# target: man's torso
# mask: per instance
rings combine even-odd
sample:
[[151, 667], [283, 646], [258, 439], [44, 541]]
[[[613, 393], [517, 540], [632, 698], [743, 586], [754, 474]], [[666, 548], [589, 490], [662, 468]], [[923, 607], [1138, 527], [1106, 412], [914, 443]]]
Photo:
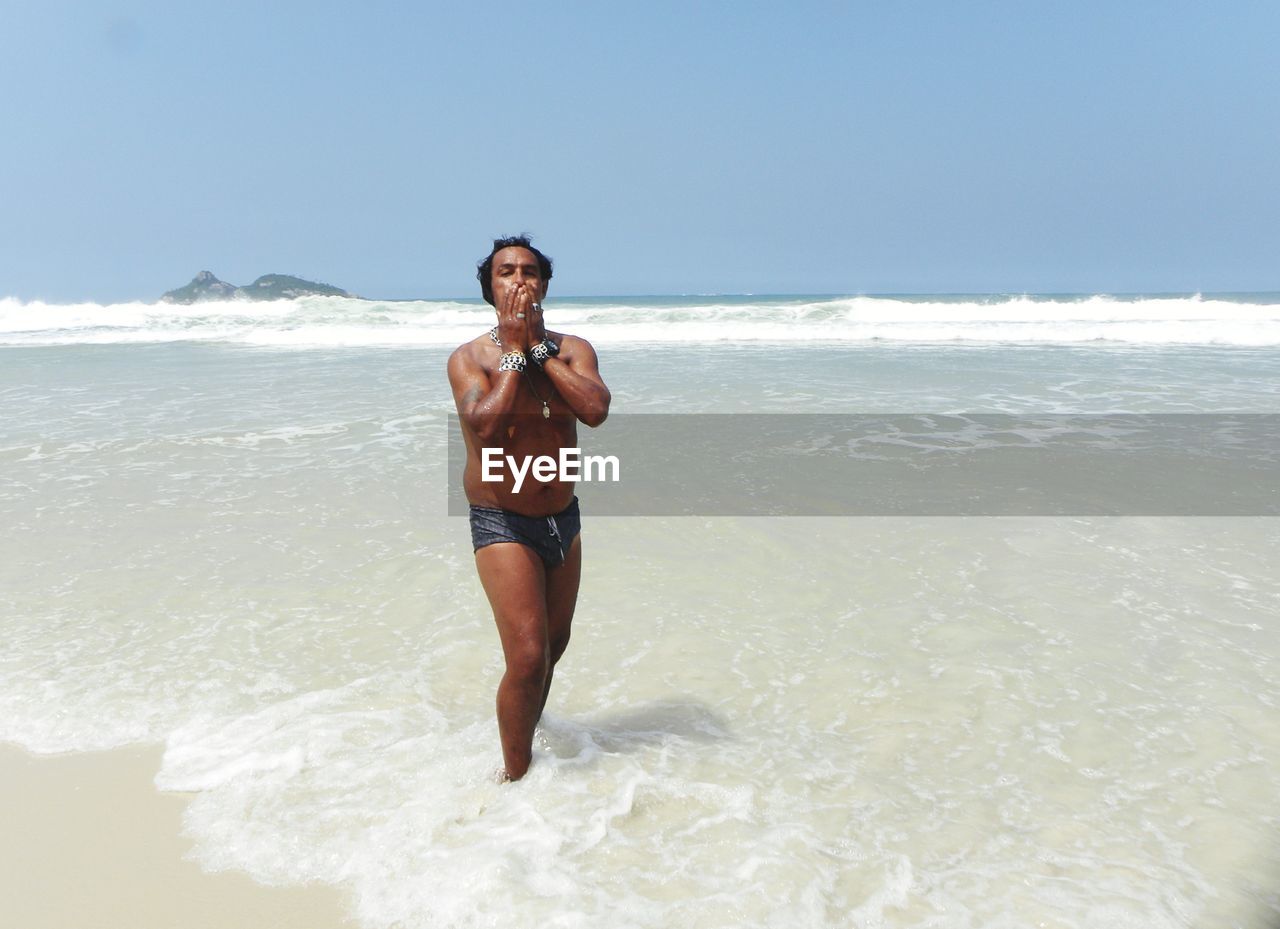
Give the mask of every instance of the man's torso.
[[[520, 376], [524, 383], [505, 435], [489, 441], [490, 458], [498, 457], [502, 467], [489, 469], [501, 475], [501, 481], [482, 481], [484, 445], [479, 437], [461, 420], [461, 427], [467, 453], [464, 475], [464, 489], [469, 503], [477, 506], [496, 507], [529, 516], [544, 516], [562, 512], [573, 499], [574, 482], [555, 479], [543, 482], [534, 479], [531, 466], [516, 492], [516, 480], [507, 461], [508, 456], [519, 465], [546, 456], [558, 461], [560, 450], [577, 446], [577, 418], [555, 389], [547, 375], [531, 362]], [[465, 346], [472, 360], [483, 368], [491, 383], [496, 381], [502, 350], [487, 333]], [[566, 339], [561, 333], [547, 333], [559, 344]], [[544, 416], [544, 400], [550, 415]]]

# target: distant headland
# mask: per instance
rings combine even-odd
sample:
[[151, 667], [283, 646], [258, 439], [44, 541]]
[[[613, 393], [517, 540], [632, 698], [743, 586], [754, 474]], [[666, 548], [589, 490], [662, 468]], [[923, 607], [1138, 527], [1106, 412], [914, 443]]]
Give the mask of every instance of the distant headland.
[[167, 303], [188, 304], [213, 300], [246, 299], [258, 301], [281, 299], [291, 299], [303, 296], [332, 296], [349, 297], [353, 295], [339, 288], [283, 274], [269, 274], [261, 276], [247, 286], [237, 286], [220, 280], [208, 270], [198, 273], [186, 286], [162, 294], [161, 301]]

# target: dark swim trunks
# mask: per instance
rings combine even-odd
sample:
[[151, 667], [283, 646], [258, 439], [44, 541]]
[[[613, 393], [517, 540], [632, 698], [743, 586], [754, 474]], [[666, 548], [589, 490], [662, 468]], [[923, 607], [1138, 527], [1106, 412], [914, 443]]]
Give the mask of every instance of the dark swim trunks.
[[531, 547], [541, 558], [547, 567], [556, 567], [563, 563], [571, 544], [580, 531], [580, 516], [578, 500], [575, 496], [569, 505], [561, 512], [552, 516], [532, 517], [497, 508], [470, 505], [470, 524], [474, 551], [493, 543], [514, 542]]

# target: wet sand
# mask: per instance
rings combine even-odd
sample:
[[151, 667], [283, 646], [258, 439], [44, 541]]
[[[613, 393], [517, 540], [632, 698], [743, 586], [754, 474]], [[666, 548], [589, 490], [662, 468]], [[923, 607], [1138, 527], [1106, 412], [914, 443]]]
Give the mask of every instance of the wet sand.
[[237, 872], [207, 873], [184, 857], [192, 844], [180, 834], [185, 795], [159, 793], [152, 784], [163, 751], [157, 746], [81, 754], [36, 757], [10, 745], [0, 745], [0, 904], [6, 924], [31, 929], [77, 927], [85, 929], [258, 929], [262, 927], [325, 929], [356, 925], [345, 920], [341, 891], [331, 887], [266, 887]]

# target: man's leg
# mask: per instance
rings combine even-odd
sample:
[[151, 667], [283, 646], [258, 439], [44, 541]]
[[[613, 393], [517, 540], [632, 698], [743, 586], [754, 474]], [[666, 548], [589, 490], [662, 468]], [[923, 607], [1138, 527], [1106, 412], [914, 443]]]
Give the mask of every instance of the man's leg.
[[517, 543], [503, 542], [482, 547], [475, 552], [478, 573], [494, 614], [504, 654], [506, 669], [497, 693], [497, 714], [506, 774], [513, 780], [521, 778], [530, 764], [532, 736], [545, 697], [551, 663], [548, 633], [547, 576], [542, 560], [533, 549]]
[[539, 710], [544, 709], [550, 690], [555, 666], [567, 647], [578, 594], [581, 571], [581, 535], [574, 537], [563, 563], [546, 571], [546, 597], [548, 622], [549, 664]]

